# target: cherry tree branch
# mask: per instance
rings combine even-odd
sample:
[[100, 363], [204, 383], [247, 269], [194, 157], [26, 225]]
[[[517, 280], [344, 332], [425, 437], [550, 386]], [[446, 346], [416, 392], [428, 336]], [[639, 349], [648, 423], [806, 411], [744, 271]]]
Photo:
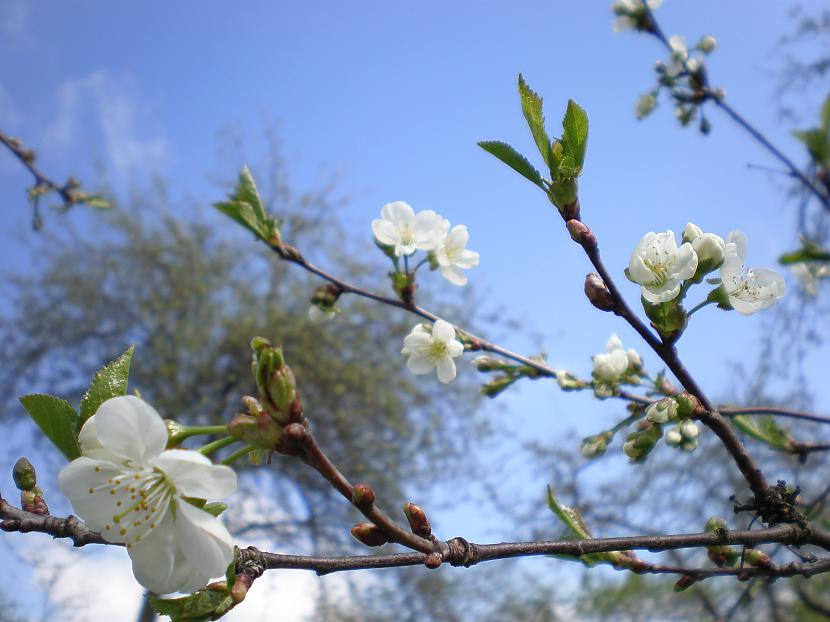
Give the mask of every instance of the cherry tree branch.
[[[760, 144], [789, 170], [792, 177], [796, 178], [805, 188], [816, 197], [825, 209], [830, 210], [830, 194], [824, 191], [788, 157], [779, 149], [759, 130], [730, 105], [726, 102], [723, 93], [710, 88], [705, 73], [701, 72], [699, 78], [703, 84], [701, 92], [694, 95], [700, 95], [700, 102], [707, 100], [713, 101], [717, 107], [723, 111], [740, 127]], [[655, 36], [669, 52], [673, 52], [668, 39], [660, 26], [647, 2], [643, 1], [642, 4], [648, 18], [650, 28], [644, 31]]]
[[[578, 540], [548, 540], [478, 544], [457, 537], [440, 544], [442, 561], [454, 566], [468, 567], [484, 561], [530, 556], [557, 555], [578, 558], [586, 554], [634, 550], [663, 551], [721, 545], [743, 545], [754, 546], [767, 543], [799, 545], [816, 545], [830, 551], [830, 533], [797, 524], [782, 524], [763, 529], [666, 535], [646, 535]], [[240, 550], [238, 562], [239, 567], [254, 564], [266, 569], [296, 569], [311, 570], [321, 575], [334, 572], [420, 565], [425, 563], [427, 555], [422, 552], [325, 557], [280, 554], [263, 551], [251, 547]], [[59, 538], [69, 539], [78, 547], [94, 544], [112, 545], [73, 516], [62, 518], [33, 514], [17, 508], [0, 498], [0, 529], [9, 532], [41, 532]], [[736, 576], [740, 578], [759, 576], [773, 577], [806, 576], [830, 572], [830, 557], [813, 560], [761, 567], [727, 568], [694, 568], [646, 563], [638, 560], [629, 567], [632, 572], [659, 574], [678, 574], [698, 580], [718, 576]]]
[[[413, 302], [408, 303], [398, 299], [380, 294], [345, 281], [315, 265], [306, 259], [296, 248], [286, 244], [282, 243], [269, 246], [282, 259], [292, 263], [334, 285], [343, 293], [351, 294], [378, 302], [382, 304], [402, 309], [431, 322], [441, 319], [439, 316], [419, 306]], [[470, 350], [480, 350], [494, 353], [505, 357], [535, 370], [542, 376], [555, 378], [557, 374], [556, 370], [538, 361], [521, 355], [473, 334], [460, 327], [454, 325], [455, 329], [470, 341]]]

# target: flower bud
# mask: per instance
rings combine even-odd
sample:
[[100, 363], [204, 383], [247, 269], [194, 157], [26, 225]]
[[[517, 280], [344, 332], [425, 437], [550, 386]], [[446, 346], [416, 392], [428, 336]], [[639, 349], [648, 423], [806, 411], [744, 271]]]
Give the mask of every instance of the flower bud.
[[20, 491], [29, 491], [35, 488], [36, 484], [36, 473], [34, 467], [25, 457], [21, 457], [15, 464], [13, 468], [13, 479], [16, 486]]
[[442, 563], [442, 559], [440, 555], [436, 552], [432, 552], [427, 554], [424, 561], [425, 566], [430, 569], [436, 569], [440, 567]]
[[506, 364], [505, 362], [488, 355], [479, 355], [472, 360], [472, 363], [479, 372], [488, 372], [500, 370], [504, 368]]
[[696, 583], [697, 581], [693, 576], [689, 575], [683, 575], [674, 585], [674, 592], [680, 592], [684, 591]]
[[590, 436], [583, 439], [580, 450], [584, 457], [590, 459], [598, 457], [606, 453], [607, 448], [607, 444], [611, 437], [610, 433], [605, 432], [601, 434]]
[[691, 417], [699, 413], [701, 406], [700, 402], [695, 396], [688, 392], [684, 391], [674, 397], [678, 406], [678, 416], [683, 417]]
[[616, 307], [613, 297], [611, 293], [602, 279], [598, 274], [591, 272], [586, 276], [584, 286], [584, 291], [591, 304], [602, 311], [611, 311]]
[[705, 532], [711, 533], [718, 532], [726, 532], [728, 529], [727, 524], [725, 519], [715, 516], [711, 516], [707, 521], [705, 525]]
[[682, 243], [692, 243], [694, 240], [703, 235], [703, 230], [698, 226], [692, 222], [688, 222], [684, 228], [682, 235]]
[[241, 573], [236, 575], [235, 581], [230, 593], [234, 605], [238, 604], [244, 600], [253, 582], [253, 577], [246, 573]]
[[646, 409], [646, 419], [654, 423], [664, 424], [676, 418], [678, 409], [677, 401], [670, 397], [666, 397], [650, 404]]
[[257, 415], [252, 415], [245, 413], [236, 413], [227, 427], [229, 435], [239, 440], [267, 449], [273, 449], [279, 442], [283, 434], [283, 427], [265, 412], [261, 412]]
[[259, 397], [263, 408], [279, 423], [284, 424], [298, 420], [301, 415], [301, 407], [296, 389], [296, 382], [292, 371], [289, 366], [285, 364], [282, 348], [272, 346], [265, 338], [257, 337], [250, 342], [253, 350], [252, 371], [259, 393]]
[[640, 462], [646, 459], [647, 455], [652, 451], [656, 444], [663, 435], [661, 426], [654, 424], [647, 424], [647, 427], [629, 434], [623, 446], [624, 453], [630, 458], [632, 462]]
[[573, 240], [578, 243], [587, 248], [596, 248], [597, 244], [596, 237], [587, 225], [575, 218], [572, 218], [566, 221], [566, 226]]
[[717, 46], [717, 42], [715, 37], [711, 36], [702, 37], [697, 46], [699, 50], [705, 54], [710, 54], [715, 50]]
[[416, 535], [427, 538], [431, 535], [431, 526], [425, 513], [421, 507], [412, 503], [406, 503], [404, 506], [404, 512], [409, 523], [411, 531]]
[[359, 509], [369, 509], [375, 502], [375, 493], [370, 486], [363, 484], [358, 484], [354, 486], [352, 493], [352, 503]]
[[381, 529], [372, 523], [367, 522], [359, 523], [352, 527], [351, 531], [351, 535], [360, 542], [366, 546], [375, 547], [389, 543], [389, 539]]
[[674, 447], [678, 447], [682, 443], [684, 439], [682, 435], [677, 428], [677, 425], [671, 429], [665, 434], [665, 440], [668, 445]]
[[771, 561], [768, 555], [763, 551], [753, 548], [747, 548], [744, 553], [744, 562], [752, 566], [761, 567], [768, 567], [771, 565]]
[[634, 348], [630, 348], [626, 351], [626, 355], [628, 360], [628, 371], [629, 373], [641, 371], [643, 366], [642, 360], [638, 352]]
[[652, 93], [648, 93], [640, 96], [637, 100], [635, 106], [635, 114], [638, 119], [642, 119], [649, 115], [655, 108], [657, 103], [656, 96]]
[[707, 547], [707, 553], [710, 560], [718, 567], [731, 567], [737, 564], [740, 559], [740, 555], [733, 547], [726, 545], [719, 545]]
[[44, 516], [48, 515], [49, 511], [44, 499], [42, 491], [39, 487], [35, 486], [32, 490], [25, 490], [21, 492], [21, 507], [24, 511]]
[[700, 431], [698, 425], [694, 422], [689, 420], [685, 420], [678, 425], [679, 431], [684, 438], [690, 440], [696, 439], [699, 435]]
[[515, 382], [516, 378], [505, 375], [501, 375], [495, 378], [494, 378], [482, 386], [481, 389], [482, 394], [488, 397], [495, 397], [505, 390]]
[[589, 384], [576, 378], [573, 374], [565, 370], [563, 370], [556, 373], [556, 379], [559, 386], [562, 390], [566, 391], [579, 390], [589, 386]]

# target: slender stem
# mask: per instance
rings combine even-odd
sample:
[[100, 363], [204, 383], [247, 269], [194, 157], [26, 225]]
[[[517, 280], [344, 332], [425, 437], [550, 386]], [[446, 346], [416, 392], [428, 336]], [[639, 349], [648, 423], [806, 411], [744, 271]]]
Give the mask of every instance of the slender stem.
[[691, 309], [687, 313], [687, 317], [691, 317], [696, 312], [710, 304], [712, 304], [716, 301], [710, 300], [705, 300], [700, 303]]
[[[284, 244], [271, 246], [272, 250], [282, 259], [293, 263], [328, 282], [338, 286], [343, 293], [348, 293], [390, 306], [402, 309], [429, 321], [434, 322], [441, 318], [435, 314], [415, 304], [407, 304], [398, 299], [386, 296], [357, 286], [347, 282], [327, 272], [305, 259], [297, 249]], [[468, 339], [471, 344], [470, 350], [481, 350], [495, 353], [532, 368], [536, 370], [543, 377], [555, 378], [557, 373], [555, 369], [538, 361], [518, 354], [469, 332], [458, 326], [454, 326], [457, 332]]]
[[816, 414], [774, 407], [764, 407], [756, 406], [754, 407], [723, 407], [719, 408], [719, 412], [726, 417], [731, 417], [741, 415], [765, 415], [804, 420], [825, 424], [830, 424], [830, 417]]
[[206, 456], [208, 456], [217, 451], [233, 443], [238, 441], [238, 439], [228, 436], [228, 437], [221, 438], [206, 444], [196, 449], [200, 453]]
[[256, 448], [254, 446], [249, 444], [239, 449], [222, 460], [221, 464], [225, 465], [229, 465], [233, 463], [240, 458], [246, 455]]
[[428, 263], [429, 259], [428, 257], [424, 257], [415, 267], [414, 266], [413, 273], [417, 272], [420, 267], [427, 263]]

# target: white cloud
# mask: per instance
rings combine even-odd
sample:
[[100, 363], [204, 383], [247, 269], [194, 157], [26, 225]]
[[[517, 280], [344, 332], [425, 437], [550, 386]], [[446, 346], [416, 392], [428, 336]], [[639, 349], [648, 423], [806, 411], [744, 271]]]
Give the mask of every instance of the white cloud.
[[127, 81], [114, 79], [107, 71], [98, 70], [80, 78], [66, 80], [58, 86], [58, 111], [56, 117], [44, 133], [44, 140], [58, 148], [75, 153], [84, 145], [88, 145], [91, 141], [99, 143], [108, 170], [117, 178], [123, 179], [129, 173], [160, 166], [166, 155], [166, 140], [161, 136], [146, 136], [140, 126], [143, 119], [142, 109], [138, 106], [134, 88]]

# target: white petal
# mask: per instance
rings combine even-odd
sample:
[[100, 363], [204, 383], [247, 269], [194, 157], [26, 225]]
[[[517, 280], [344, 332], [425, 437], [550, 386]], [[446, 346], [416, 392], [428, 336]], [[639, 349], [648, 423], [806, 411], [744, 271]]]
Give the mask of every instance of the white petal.
[[743, 269], [743, 261], [739, 256], [734, 245], [727, 244], [723, 263], [720, 272], [722, 281], [727, 291], [730, 291], [739, 285], [741, 273]]
[[467, 227], [464, 225], [457, 225], [451, 229], [447, 236], [446, 244], [453, 247], [461, 248], [461, 249], [465, 248], [468, 242], [469, 238]]
[[435, 323], [433, 327], [432, 335], [434, 339], [445, 343], [450, 341], [455, 340], [456, 334], [455, 330], [451, 324], [439, 318]]
[[85, 422], [80, 431], [78, 440], [82, 455], [92, 458], [113, 462], [120, 462], [123, 458], [104, 448], [97, 436], [95, 425], [95, 417], [94, 415]]
[[395, 201], [384, 205], [381, 211], [382, 219], [391, 223], [400, 228], [405, 226], [412, 227], [415, 221], [414, 209], [406, 203], [401, 201]]
[[176, 541], [181, 551], [190, 563], [202, 570], [204, 575], [212, 578], [224, 575], [234, 556], [234, 545], [230, 534], [222, 523], [220, 519], [183, 501], [177, 501], [176, 506], [175, 527]]
[[665, 302], [675, 298], [680, 294], [681, 285], [679, 281], [671, 279], [661, 285], [652, 287], [650, 286], [643, 286], [641, 291], [643, 298], [654, 304]]
[[696, 272], [698, 264], [698, 258], [691, 243], [686, 242], [676, 251], [675, 260], [673, 268], [673, 277], [684, 280], [691, 278]]
[[441, 357], [437, 362], [437, 374], [440, 381], [445, 384], [452, 382], [456, 376], [456, 367], [454, 361], [449, 357]]
[[404, 348], [408, 354], [412, 354], [428, 352], [431, 347], [433, 339], [430, 335], [424, 332], [414, 332], [414, 331], [404, 338]]
[[374, 219], [372, 222], [372, 230], [375, 237], [380, 243], [387, 245], [394, 245], [398, 243], [400, 238], [397, 228], [390, 222], [379, 219]]
[[92, 529], [100, 531], [108, 524], [112, 522], [115, 505], [115, 501], [107, 490], [100, 490], [109, 480], [129, 476], [123, 468], [106, 461], [96, 460], [86, 457], [82, 457], [73, 461], [62, 469], [59, 475], [59, 487], [62, 493], [70, 500], [74, 512]]
[[735, 250], [742, 263], [745, 262], [747, 254], [747, 237], [743, 231], [735, 230], [728, 235], [727, 242], [735, 244]]
[[178, 591], [181, 579], [174, 576], [174, 562], [176, 546], [172, 513], [168, 513], [164, 520], [158, 527], [148, 534], [138, 543], [130, 546], [128, 553], [131, 559], [133, 573], [137, 581], [147, 589], [157, 594], [165, 594]]
[[168, 430], [161, 417], [149, 404], [134, 396], [119, 396], [105, 401], [96, 412], [95, 432], [104, 448], [143, 465], [150, 459], [161, 454], [168, 442]]
[[436, 362], [432, 358], [415, 353], [410, 356], [407, 362], [407, 367], [410, 372], [419, 375], [429, 373], [435, 366]]
[[162, 470], [180, 495], [202, 499], [223, 499], [229, 496], [236, 490], [237, 480], [235, 471], [229, 467], [222, 465], [215, 465], [205, 456], [193, 450], [174, 449], [163, 452], [161, 456], [153, 460], [152, 464]]
[[480, 256], [478, 252], [464, 249], [455, 260], [455, 265], [464, 269], [469, 269], [478, 265], [480, 260]]
[[629, 266], [629, 273], [631, 280], [635, 283], [642, 285], [649, 284], [655, 280], [655, 275], [645, 264], [641, 255], [636, 250], [635, 253], [631, 256]]
[[608, 340], [606, 344], [606, 352], [610, 353], [616, 350], [619, 350], [624, 348], [620, 338], [616, 333], [612, 333]]
[[447, 343], [448, 353], [452, 358], [456, 358], [462, 354], [464, 350], [464, 345], [456, 340], [452, 340]]
[[462, 270], [452, 265], [446, 266], [442, 265], [440, 268], [442, 276], [443, 276], [451, 283], [458, 286], [466, 285], [468, 278]]

